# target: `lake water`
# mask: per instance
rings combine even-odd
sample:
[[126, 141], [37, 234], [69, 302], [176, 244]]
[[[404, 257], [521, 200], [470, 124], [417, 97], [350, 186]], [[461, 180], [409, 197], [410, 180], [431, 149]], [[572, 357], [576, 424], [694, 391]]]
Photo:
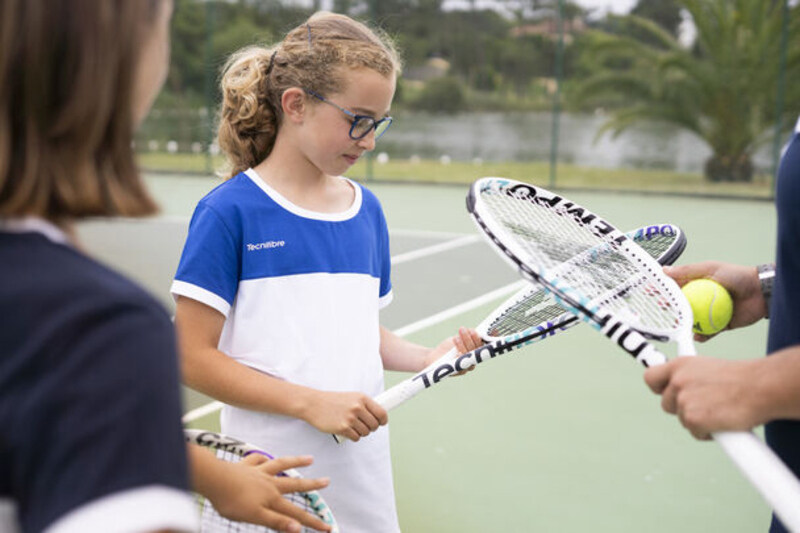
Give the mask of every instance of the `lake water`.
[[[408, 158], [414, 156], [436, 159], [446, 155], [453, 160], [509, 161], [550, 160], [552, 116], [549, 112], [499, 113], [440, 115], [418, 113], [398, 113], [391, 128], [379, 142], [376, 153], [385, 152], [392, 158]], [[711, 152], [702, 140], [690, 132], [661, 124], [643, 124], [630, 129], [615, 138], [608, 134], [596, 139], [597, 132], [606, 119], [603, 115], [581, 114], [561, 114], [558, 161], [583, 166], [614, 168], [622, 167], [667, 169], [682, 172], [700, 172]], [[755, 164], [760, 169], [771, 169], [771, 143], [767, 143], [755, 156]]]

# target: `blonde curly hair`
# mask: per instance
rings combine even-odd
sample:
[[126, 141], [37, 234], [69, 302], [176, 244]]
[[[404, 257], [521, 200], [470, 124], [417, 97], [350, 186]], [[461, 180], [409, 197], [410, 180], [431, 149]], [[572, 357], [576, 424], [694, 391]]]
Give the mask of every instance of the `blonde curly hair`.
[[386, 77], [397, 77], [401, 70], [401, 62], [393, 43], [386, 35], [344, 15], [319, 11], [301, 25], [289, 32], [282, 42], [271, 47], [251, 46], [238, 51], [229, 58], [223, 70], [221, 88], [223, 98], [219, 116], [218, 143], [227, 160], [226, 176], [232, 177], [264, 160], [271, 153], [282, 119], [281, 99], [285, 90], [291, 87], [299, 87], [323, 94], [335, 93], [342, 89], [344, 72], [342, 67], [371, 69]]

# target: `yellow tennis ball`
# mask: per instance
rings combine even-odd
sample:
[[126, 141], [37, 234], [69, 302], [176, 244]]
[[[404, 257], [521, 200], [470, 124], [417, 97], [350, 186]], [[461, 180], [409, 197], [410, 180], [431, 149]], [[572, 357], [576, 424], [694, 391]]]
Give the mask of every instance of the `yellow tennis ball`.
[[724, 329], [730, 321], [733, 313], [733, 301], [727, 290], [721, 284], [709, 279], [696, 279], [682, 286], [682, 291], [689, 302], [694, 316], [693, 323], [693, 331], [705, 335], [711, 335]]

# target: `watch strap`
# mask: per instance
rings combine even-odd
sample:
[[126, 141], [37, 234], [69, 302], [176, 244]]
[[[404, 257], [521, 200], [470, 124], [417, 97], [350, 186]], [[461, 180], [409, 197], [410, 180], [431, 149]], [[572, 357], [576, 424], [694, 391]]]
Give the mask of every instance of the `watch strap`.
[[766, 304], [766, 317], [769, 318], [771, 301], [773, 292], [773, 287], [775, 275], [775, 263], [768, 263], [766, 264], [762, 264], [757, 266], [758, 277], [762, 294]]

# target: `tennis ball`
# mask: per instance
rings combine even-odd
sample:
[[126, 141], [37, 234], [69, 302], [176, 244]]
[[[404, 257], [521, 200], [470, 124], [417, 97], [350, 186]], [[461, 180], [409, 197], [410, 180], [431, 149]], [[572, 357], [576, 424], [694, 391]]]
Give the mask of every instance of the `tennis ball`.
[[724, 329], [730, 321], [733, 313], [733, 301], [727, 290], [721, 284], [709, 279], [696, 279], [682, 286], [682, 291], [689, 302], [693, 313], [693, 331], [705, 335], [712, 335]]

